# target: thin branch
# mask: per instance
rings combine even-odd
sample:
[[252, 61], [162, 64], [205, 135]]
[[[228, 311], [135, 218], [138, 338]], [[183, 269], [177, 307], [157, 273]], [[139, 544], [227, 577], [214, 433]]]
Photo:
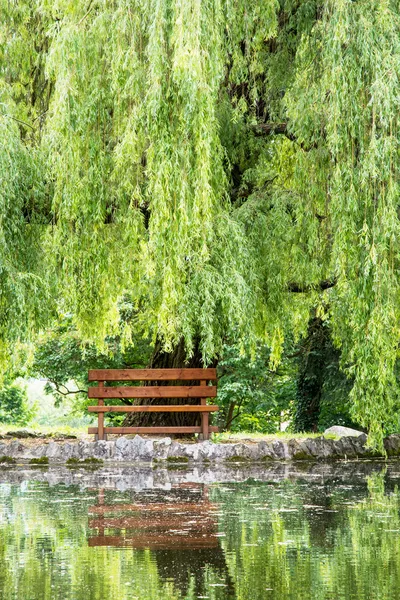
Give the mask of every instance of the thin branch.
[[35, 118], [33, 121], [34, 124], [35, 122], [35, 121], [39, 119], [45, 115], [48, 111], [49, 110], [47, 110], [43, 112], [36, 117]]
[[273, 135], [271, 134], [279, 135], [283, 135], [292, 141], [296, 141], [296, 137], [292, 134], [288, 132], [288, 125], [287, 121], [282, 123], [257, 123], [255, 130], [259, 135]]
[[331, 288], [335, 286], [337, 282], [336, 278], [332, 279], [327, 279], [315, 284], [301, 284], [294, 282], [288, 282], [288, 291], [295, 293], [307, 293], [313, 291], [323, 291]]
[[93, 0], [91, 0], [89, 4], [88, 10], [87, 11], [83, 17], [80, 20], [77, 24], [79, 27], [82, 23], [87, 17], [91, 11], [93, 7]]
[[12, 116], [13, 115], [6, 115], [9, 117], [20, 124], [21, 124], [34, 130], [34, 127], [31, 125], [17, 118]]
[[243, 399], [238, 403], [237, 404], [237, 410], [238, 408], [236, 415], [232, 416], [228, 422], [226, 424], [225, 429], [228, 431], [233, 421], [234, 420], [240, 415], [242, 404], [243, 406]]
[[302, 354], [302, 350], [299, 350], [289, 355], [286, 355], [287, 360], [288, 359], [292, 359], [298, 357]]
[[88, 390], [79, 389], [75, 390], [68, 390], [68, 388], [63, 384], [60, 385], [67, 391], [62, 391], [60, 388], [59, 384], [52, 380], [48, 380], [54, 387], [56, 392], [64, 396], [66, 396], [71, 394], [82, 393], [86, 393], [87, 395]]
[[316, 142], [308, 146], [303, 143], [304, 142], [299, 142], [296, 136], [288, 131], [288, 122], [283, 122], [281, 123], [259, 123], [255, 126], [254, 130], [256, 135], [260, 136], [277, 135], [283, 135], [289, 140], [294, 142], [301, 147], [304, 151], [308, 151], [312, 149], [317, 147]]

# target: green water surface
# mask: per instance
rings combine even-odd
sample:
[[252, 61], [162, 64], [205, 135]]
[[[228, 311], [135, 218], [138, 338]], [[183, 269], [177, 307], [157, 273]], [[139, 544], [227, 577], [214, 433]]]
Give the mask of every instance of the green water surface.
[[144, 488], [127, 487], [126, 478], [118, 472], [103, 483], [98, 475], [84, 479], [55, 476], [50, 472], [3, 470], [0, 476], [0, 600], [109, 600], [232, 599], [245, 600], [400, 599], [400, 496], [397, 486], [400, 480], [396, 465], [390, 470], [383, 464], [364, 473], [338, 470], [325, 476], [323, 472], [274, 477], [263, 474], [262, 481], [241, 474], [238, 481], [208, 484], [185, 473]]

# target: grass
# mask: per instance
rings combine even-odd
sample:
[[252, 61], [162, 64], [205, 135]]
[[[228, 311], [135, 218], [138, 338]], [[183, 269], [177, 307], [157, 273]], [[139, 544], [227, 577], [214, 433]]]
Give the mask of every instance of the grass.
[[103, 460], [95, 458], [87, 458], [82, 460], [77, 458], [71, 458], [66, 461], [66, 466], [73, 468], [96, 468], [100, 467], [104, 464]]
[[35, 423], [31, 423], [27, 426], [23, 425], [17, 425], [3, 424], [0, 424], [0, 434], [4, 435], [7, 433], [12, 433], [14, 431], [20, 431], [22, 430], [37, 434], [42, 434], [51, 437], [55, 437], [59, 434], [68, 435], [74, 435], [78, 438], [80, 438], [87, 434], [87, 427], [81, 427], [77, 428], [66, 426], [46, 426]]
[[176, 456], [170, 456], [166, 459], [168, 463], [188, 463], [189, 461], [188, 457]]
[[29, 462], [29, 464], [39, 466], [46, 466], [49, 464], [49, 460], [48, 457], [42, 457], [40, 458], [32, 458]]
[[[322, 436], [324, 433], [296, 433], [280, 432], [264, 434], [265, 433], [241, 432], [224, 432], [222, 433], [213, 433], [210, 437], [211, 441], [215, 443], [259, 442], [263, 440], [268, 441], [288, 441], [291, 439], [297, 439], [316, 438]], [[87, 439], [94, 440], [93, 436], [88, 435], [86, 426], [79, 427], [59, 426], [47, 426], [34, 423], [28, 425], [30, 426], [0, 424], [0, 434], [12, 433], [13, 431], [26, 430], [26, 431], [47, 436], [51, 439], [58, 436], [56, 434], [73, 435], [78, 439]], [[331, 434], [324, 436], [328, 439], [339, 439], [335, 436]], [[195, 440], [177, 440], [187, 443], [191, 441], [195, 444]]]
[[5, 464], [12, 465], [16, 464], [16, 459], [8, 456], [1, 456], [0, 459], [0, 464], [7, 465]]
[[211, 434], [211, 441], [218, 443], [230, 443], [250, 441], [256, 442], [263, 441], [288, 441], [292, 439], [314, 439], [322, 436], [328, 439], [339, 439], [336, 435], [330, 434], [323, 436], [323, 433], [297, 433], [279, 432], [272, 434], [255, 433], [245, 432], [222, 432], [224, 433]]

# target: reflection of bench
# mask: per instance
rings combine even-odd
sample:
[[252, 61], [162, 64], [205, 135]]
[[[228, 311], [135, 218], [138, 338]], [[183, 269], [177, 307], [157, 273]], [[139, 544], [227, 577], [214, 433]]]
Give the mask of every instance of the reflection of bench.
[[[217, 391], [215, 386], [209, 386], [208, 382], [216, 379], [216, 369], [209, 368], [203, 369], [188, 369], [139, 369], [117, 370], [89, 370], [89, 381], [98, 381], [98, 387], [89, 387], [88, 396], [98, 400], [97, 406], [89, 406], [88, 411], [98, 413], [98, 427], [92, 427], [88, 429], [89, 433], [97, 435], [99, 440], [105, 439], [105, 434], [110, 433], [120, 434], [141, 433], [156, 434], [185, 433], [200, 433], [204, 439], [208, 439], [209, 433], [218, 431], [217, 427], [209, 426], [209, 413], [219, 410], [217, 405], [207, 405], [207, 399], [216, 397]], [[104, 416], [106, 412], [120, 413], [137, 412], [197, 412], [201, 414], [201, 426], [149, 427], [104, 427]], [[104, 405], [104, 399], [129, 399], [150, 398], [154, 399], [189, 398], [200, 399], [200, 404], [160, 404], [112, 406]], [[186, 381], [190, 382], [199, 381], [198, 385], [186, 385], [172, 386], [168, 385], [128, 386], [106, 386], [105, 382], [121, 382], [123, 381]]]
[[92, 547], [99, 546], [129, 547], [138, 549], [145, 548], [165, 550], [166, 549], [191, 549], [214, 548], [218, 547], [217, 522], [215, 515], [216, 506], [208, 500], [207, 489], [197, 487], [203, 496], [197, 502], [185, 501], [177, 496], [176, 501], [156, 502], [144, 502], [133, 504], [118, 503], [114, 504], [104, 504], [104, 491], [99, 489], [99, 505], [89, 507], [89, 514], [93, 515], [89, 520], [88, 524], [89, 528], [96, 531], [96, 535], [89, 537], [88, 545]]

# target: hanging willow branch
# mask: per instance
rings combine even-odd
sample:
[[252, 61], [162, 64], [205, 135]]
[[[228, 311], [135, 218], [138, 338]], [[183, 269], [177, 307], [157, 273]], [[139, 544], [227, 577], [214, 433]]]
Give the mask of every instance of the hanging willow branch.
[[385, 428], [396, 420], [398, 397], [395, 369], [400, 322], [399, 264], [400, 24], [399, 6], [393, 2], [336, 0], [318, 1], [309, 11], [298, 1], [256, 0], [118, 0], [87, 5], [87, 0], [58, 0], [56, 10], [50, 2], [1, 3], [0, 36], [6, 43], [0, 58], [0, 231], [1, 294], [0, 355], [7, 353], [17, 339], [29, 337], [61, 307], [72, 315], [82, 339], [100, 344], [117, 329], [119, 297], [128, 293], [139, 314], [125, 332], [127, 341], [144, 332], [172, 351], [183, 338], [189, 356], [197, 339], [203, 359], [209, 362], [221, 349], [223, 337], [232, 331], [251, 345], [262, 339], [270, 344], [272, 361], [278, 363], [285, 333], [304, 334], [316, 292], [330, 289], [329, 315], [333, 335], [342, 352], [342, 364], [351, 377], [354, 418], [370, 431], [370, 443], [381, 447]]

